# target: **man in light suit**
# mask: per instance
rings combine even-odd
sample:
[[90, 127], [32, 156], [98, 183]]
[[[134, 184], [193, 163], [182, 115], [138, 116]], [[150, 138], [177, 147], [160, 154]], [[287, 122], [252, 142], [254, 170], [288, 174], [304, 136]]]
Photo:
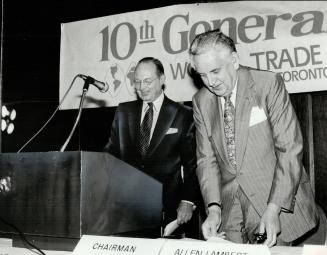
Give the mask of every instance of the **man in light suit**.
[[254, 234], [258, 233], [267, 235], [265, 243], [270, 247], [276, 244], [283, 245], [288, 245], [315, 226], [317, 221], [317, 215], [313, 195], [307, 175], [302, 164], [302, 137], [298, 121], [282, 79], [279, 75], [271, 72], [252, 69], [240, 65], [233, 40], [215, 29], [196, 36], [189, 49], [192, 67], [201, 78], [205, 86], [196, 93], [193, 99], [193, 106], [196, 129], [197, 155], [197, 174], [208, 215], [202, 226], [204, 237], [208, 239], [221, 231], [225, 232], [228, 239], [240, 243], [255, 242]]
[[[150, 57], [141, 59], [135, 68], [134, 79], [135, 88], [140, 100], [119, 104], [115, 116], [112, 126], [110, 139], [105, 148], [106, 151], [141, 170], [158, 180], [163, 184], [163, 198], [164, 226], [171, 221], [177, 218], [177, 222], [181, 225], [190, 221], [200, 193], [195, 172], [196, 168], [195, 139], [195, 129], [192, 110], [189, 108], [171, 100], [166, 96], [163, 91], [165, 79], [163, 64], [157, 59]], [[153, 114], [151, 122], [151, 129], [149, 142], [146, 143], [146, 151], [144, 151], [143, 144], [141, 136], [143, 124], [147, 118], [147, 111], [150, 110], [151, 104]], [[193, 232], [189, 237], [196, 237], [197, 233]]]

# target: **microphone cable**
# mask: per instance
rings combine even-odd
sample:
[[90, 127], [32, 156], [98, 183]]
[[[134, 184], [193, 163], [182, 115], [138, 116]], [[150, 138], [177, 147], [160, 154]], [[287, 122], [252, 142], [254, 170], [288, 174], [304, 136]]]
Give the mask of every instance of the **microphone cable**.
[[20, 238], [30, 246], [35, 249], [40, 253], [38, 254], [46, 255], [42, 250], [28, 240], [27, 239], [24, 233], [20, 230], [14, 225], [10, 223], [5, 220], [0, 216], [0, 221], [4, 223], [6, 225], [10, 226], [12, 228], [19, 234]]
[[[42, 131], [48, 124], [53, 118], [59, 109], [63, 102], [66, 97], [70, 91], [78, 75], [76, 75], [72, 81], [69, 87], [65, 93], [58, 106], [47, 121], [45, 123], [26, 143], [16, 152], [19, 153]], [[26, 242], [28, 245], [37, 250], [40, 254], [45, 255], [46, 255], [42, 250], [35, 245], [28, 241], [24, 233], [20, 230], [14, 225], [10, 223], [5, 220], [0, 216], [0, 221], [14, 229], [18, 233], [22, 240]]]
[[47, 121], [45, 123], [29, 140], [16, 152], [19, 153], [39, 134], [48, 124], [52, 119], [59, 109], [67, 95], [71, 89], [75, 81], [78, 76], [77, 74], [72, 81], [69, 87], [65, 93], [58, 106]]

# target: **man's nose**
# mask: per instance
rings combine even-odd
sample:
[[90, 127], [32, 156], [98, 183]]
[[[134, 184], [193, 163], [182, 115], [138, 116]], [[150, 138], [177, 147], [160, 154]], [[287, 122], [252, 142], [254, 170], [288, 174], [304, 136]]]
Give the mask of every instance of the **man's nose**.
[[148, 88], [148, 87], [146, 83], [142, 81], [140, 85], [140, 89], [142, 90]]
[[216, 80], [213, 76], [214, 75], [208, 74], [207, 76], [208, 84], [209, 86], [213, 86], [214, 85]]

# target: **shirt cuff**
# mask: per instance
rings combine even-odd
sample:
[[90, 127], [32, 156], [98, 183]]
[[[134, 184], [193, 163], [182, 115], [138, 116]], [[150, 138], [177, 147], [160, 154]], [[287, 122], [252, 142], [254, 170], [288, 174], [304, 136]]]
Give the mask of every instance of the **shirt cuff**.
[[193, 202], [186, 200], [181, 200], [181, 202], [184, 202], [192, 205], [193, 206], [193, 210], [197, 209], [196, 208], [196, 206]]

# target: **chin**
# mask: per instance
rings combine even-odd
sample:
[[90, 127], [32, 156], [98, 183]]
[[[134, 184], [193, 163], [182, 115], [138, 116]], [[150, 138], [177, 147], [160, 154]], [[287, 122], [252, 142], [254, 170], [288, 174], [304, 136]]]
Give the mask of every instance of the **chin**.
[[142, 100], [148, 102], [152, 101], [151, 100], [151, 98], [149, 97], [141, 97]]
[[224, 96], [224, 93], [220, 92], [222, 91], [217, 91], [213, 90], [211, 92], [217, 96]]

